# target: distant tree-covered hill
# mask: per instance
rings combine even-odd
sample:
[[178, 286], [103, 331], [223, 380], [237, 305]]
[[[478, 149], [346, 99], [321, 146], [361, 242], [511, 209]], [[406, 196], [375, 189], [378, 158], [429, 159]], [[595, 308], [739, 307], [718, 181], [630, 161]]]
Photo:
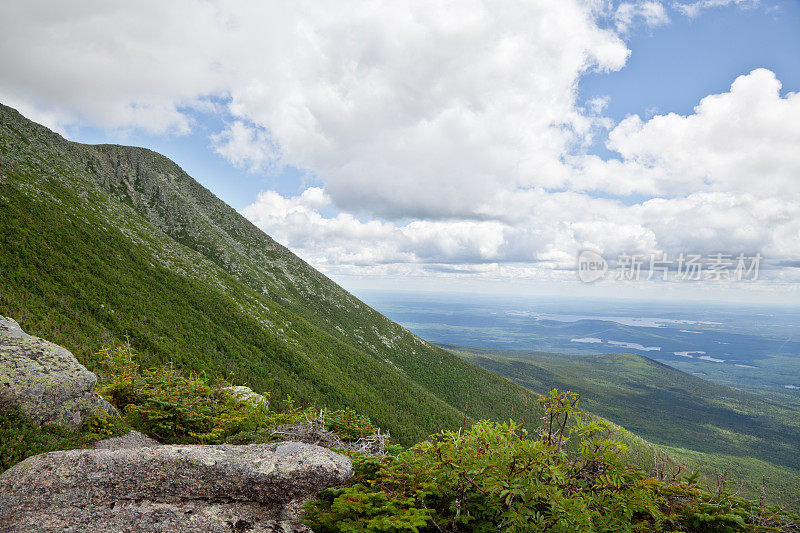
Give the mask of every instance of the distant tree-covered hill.
[[471, 362], [507, 378], [535, 392], [545, 392], [555, 386], [581, 394], [585, 408], [619, 424], [650, 441], [666, 447], [676, 457], [682, 457], [708, 469], [730, 470], [734, 479], [747, 480], [751, 491], [757, 491], [764, 475], [771, 486], [786, 494], [800, 495], [800, 404], [788, 397], [782, 399], [757, 395], [710, 382], [639, 355], [627, 353], [585, 356], [521, 350], [498, 350], [452, 347], [452, 350]]

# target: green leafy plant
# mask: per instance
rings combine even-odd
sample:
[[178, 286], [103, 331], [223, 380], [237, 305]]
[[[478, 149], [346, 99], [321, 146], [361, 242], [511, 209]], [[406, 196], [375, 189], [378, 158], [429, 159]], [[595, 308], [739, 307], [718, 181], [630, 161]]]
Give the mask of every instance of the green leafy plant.
[[122, 419], [105, 412], [103, 412], [85, 421], [82, 427], [82, 442], [87, 443], [110, 438], [124, 434], [130, 430], [130, 426]]
[[368, 418], [349, 408], [339, 410], [323, 410], [325, 424], [327, 428], [347, 440], [356, 440], [376, 433], [377, 429]]
[[752, 507], [722, 491], [714, 497], [695, 486], [696, 476], [659, 482], [627, 463], [625, 446], [610, 438], [613, 430], [603, 421], [583, 422], [577, 409], [577, 395], [552, 391], [540, 400], [546, 411], [537, 435], [531, 438], [515, 423], [478, 422], [467, 431], [444, 431], [392, 458], [354, 457], [355, 477], [350, 487], [326, 490], [306, 506], [306, 524], [319, 532], [440, 532], [527, 531], [569, 532], [580, 531], [759, 531], [762, 525], [773, 527], [779, 522], [766, 520], [764, 513], [756, 514]]

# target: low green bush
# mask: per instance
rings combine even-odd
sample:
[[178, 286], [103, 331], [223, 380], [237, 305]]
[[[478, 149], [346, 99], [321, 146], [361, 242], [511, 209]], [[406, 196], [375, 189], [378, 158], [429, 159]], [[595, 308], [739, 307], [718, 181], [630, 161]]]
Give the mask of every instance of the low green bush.
[[141, 369], [130, 347], [124, 345], [102, 350], [98, 355], [100, 363], [102, 383], [99, 391], [116, 407], [132, 427], [163, 443], [174, 444], [217, 444], [221, 443], [244, 444], [276, 440], [281, 437], [273, 434], [276, 429], [308, 421], [320, 421], [324, 429], [336, 435], [344, 442], [353, 441], [378, 432], [369, 419], [349, 409], [335, 410], [296, 407], [290, 398], [277, 410], [269, 410], [267, 406], [240, 399], [227, 388], [231, 385], [222, 379], [212, 382], [197, 374], [185, 376], [170, 366], [157, 366]]
[[264, 406], [240, 399], [226, 388], [229, 384], [220, 380], [214, 383], [208, 381], [201, 375], [184, 376], [171, 366], [157, 366], [141, 370], [130, 348], [126, 346], [118, 346], [100, 351], [100, 362], [102, 382], [99, 392], [119, 409], [127, 422], [134, 428], [166, 444], [218, 444], [230, 439], [236, 441], [268, 440], [268, 435], [263, 430], [284, 423], [290, 423], [298, 417], [297, 412], [279, 413], [271, 412]]
[[124, 434], [129, 428], [126, 423], [118, 418], [106, 415], [102, 415], [89, 419], [78, 429], [74, 430], [59, 426], [39, 426], [32, 421], [17, 407], [0, 412], [0, 472], [4, 471], [30, 456], [51, 451], [72, 449], [84, 447], [95, 441]]

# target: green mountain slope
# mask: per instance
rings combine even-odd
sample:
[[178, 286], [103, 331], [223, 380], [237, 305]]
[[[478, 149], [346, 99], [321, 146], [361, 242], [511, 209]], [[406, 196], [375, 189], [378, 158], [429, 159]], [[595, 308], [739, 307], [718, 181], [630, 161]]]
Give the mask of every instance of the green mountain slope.
[[529, 392], [421, 340], [368, 307], [264, 234], [159, 154], [144, 149], [115, 146], [88, 146], [70, 142], [0, 105], [0, 313], [17, 318], [28, 331], [67, 346], [91, 369], [97, 348], [127, 338], [148, 363], [170, 361], [188, 370], [226, 376], [260, 390], [269, 390], [277, 400], [290, 396], [302, 402], [358, 409], [406, 443], [443, 428], [457, 427], [461, 422], [466, 393], [470, 393], [469, 415], [501, 419], [524, 406]]
[[766, 474], [774, 484], [797, 493], [800, 474], [800, 405], [752, 394], [709, 382], [639, 355], [631, 354], [603, 354], [591, 356], [568, 355], [533, 351], [502, 351], [452, 347], [467, 360], [537, 392], [542, 392], [554, 387], [569, 389], [582, 395], [581, 401], [586, 409], [615, 422], [652, 442], [668, 447], [675, 456], [682, 456], [697, 464], [732, 470], [755, 484]]

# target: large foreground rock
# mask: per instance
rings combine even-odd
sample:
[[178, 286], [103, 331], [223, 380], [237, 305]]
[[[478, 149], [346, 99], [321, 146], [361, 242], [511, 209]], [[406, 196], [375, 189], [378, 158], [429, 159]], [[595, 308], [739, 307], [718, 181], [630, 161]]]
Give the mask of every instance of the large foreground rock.
[[116, 409], [92, 390], [97, 381], [96, 376], [79, 363], [67, 349], [43, 339], [27, 335], [15, 320], [0, 315], [0, 411], [17, 406], [33, 421], [42, 425], [55, 424], [76, 428], [89, 417], [103, 412], [118, 416]]
[[215, 532], [247, 531], [258, 532], [303, 530], [294, 517], [299, 501], [325, 488], [341, 484], [352, 475], [351, 463], [346, 457], [321, 447], [295, 442], [269, 444], [204, 446], [168, 445], [118, 449], [93, 449], [53, 452], [31, 457], [6, 471], [0, 478], [0, 530], [11, 532], [175, 532], [192, 531]]

